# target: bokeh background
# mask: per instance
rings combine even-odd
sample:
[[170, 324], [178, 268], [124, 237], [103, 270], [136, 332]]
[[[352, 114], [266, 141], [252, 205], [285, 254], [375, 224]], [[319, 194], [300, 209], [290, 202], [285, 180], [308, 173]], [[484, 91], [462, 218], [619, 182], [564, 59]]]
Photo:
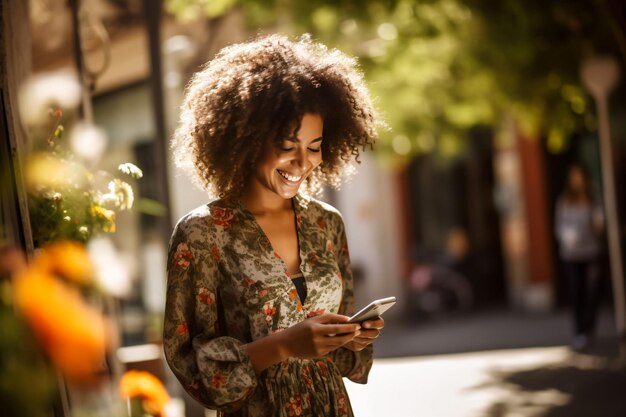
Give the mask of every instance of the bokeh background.
[[[260, 34], [280, 32], [296, 37], [308, 32], [316, 39], [357, 57], [380, 112], [388, 125], [374, 149], [363, 153], [356, 175], [339, 190], [325, 189], [321, 198], [340, 209], [345, 218], [359, 307], [379, 297], [396, 296], [399, 304], [386, 314], [387, 327], [375, 346], [377, 360], [369, 386], [350, 388], [357, 415], [378, 415], [391, 408], [396, 416], [528, 416], [625, 415], [626, 404], [614, 387], [625, 379], [620, 362], [619, 335], [624, 333], [623, 276], [611, 276], [611, 256], [623, 258], [623, 252], [605, 250], [603, 277], [604, 287], [594, 349], [583, 355], [569, 353], [571, 326], [567, 288], [554, 234], [554, 210], [571, 162], [582, 161], [589, 169], [595, 194], [603, 196], [607, 171], [615, 181], [619, 241], [625, 237], [626, 183], [626, 10], [621, 0], [419, 0], [34, 0], [19, 2], [3, 1], [3, 156], [15, 185], [3, 195], [3, 241], [32, 251], [33, 241], [17, 159], [28, 153], [30, 137], [19, 118], [18, 90], [31, 78], [64, 72], [79, 79], [80, 98], [72, 117], [97, 128], [105, 139], [100, 152], [90, 160], [90, 169], [114, 171], [120, 163], [131, 162], [143, 170], [143, 178], [129, 181], [134, 190], [134, 209], [117, 213], [115, 232], [109, 235], [116, 250], [125, 255], [129, 289], [115, 299], [115, 317], [120, 337], [116, 358], [125, 369], [148, 369], [159, 377], [187, 416], [205, 415], [183, 393], [163, 362], [160, 348], [167, 246], [173, 223], [209, 198], [171, 165], [169, 139], [175, 129], [184, 88], [191, 75], [224, 46]], [[597, 98], [581, 78], [582, 67], [599, 57], [622, 78], [607, 89], [606, 104], [613, 171], [608, 171], [599, 149], [602, 119]], [[60, 97], [71, 93], [57, 81], [41, 84], [40, 97], [57, 88]], [[396, 386], [397, 393], [374, 394]], [[394, 399], [383, 406], [385, 394]]]

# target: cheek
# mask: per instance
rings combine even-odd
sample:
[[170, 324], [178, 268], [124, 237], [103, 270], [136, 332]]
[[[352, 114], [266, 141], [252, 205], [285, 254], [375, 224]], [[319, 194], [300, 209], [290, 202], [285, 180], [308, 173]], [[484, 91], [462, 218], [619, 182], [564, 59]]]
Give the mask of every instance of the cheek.
[[310, 157], [309, 160], [312, 166], [312, 169], [314, 169], [318, 166], [323, 162], [322, 152], [320, 151], [319, 153], [314, 156]]
[[274, 171], [287, 163], [283, 160], [285, 159], [278, 156], [273, 156], [275, 157], [271, 158], [266, 165], [266, 170], [272, 172], [270, 171]]

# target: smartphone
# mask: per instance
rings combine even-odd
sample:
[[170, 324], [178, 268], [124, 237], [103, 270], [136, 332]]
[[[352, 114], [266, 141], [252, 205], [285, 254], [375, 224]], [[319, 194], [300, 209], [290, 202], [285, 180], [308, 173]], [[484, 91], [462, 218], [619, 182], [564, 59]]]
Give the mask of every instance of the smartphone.
[[365, 307], [352, 316], [347, 323], [358, 323], [375, 318], [382, 315], [382, 314], [396, 303], [396, 297], [388, 297], [373, 301]]

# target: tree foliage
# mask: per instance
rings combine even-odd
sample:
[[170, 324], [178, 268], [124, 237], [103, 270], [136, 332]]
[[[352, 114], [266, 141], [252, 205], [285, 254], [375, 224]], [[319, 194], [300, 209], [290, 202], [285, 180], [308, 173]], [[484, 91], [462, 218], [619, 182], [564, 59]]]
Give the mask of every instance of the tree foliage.
[[[236, 5], [246, 16], [251, 34], [262, 28], [277, 29], [296, 35], [308, 31], [319, 40], [358, 56], [381, 111], [392, 129], [382, 134], [381, 155], [397, 163], [417, 153], [435, 150], [446, 156], [458, 152], [469, 129], [477, 125], [497, 126], [504, 116], [513, 116], [526, 135], [547, 135], [550, 148], [556, 152], [566, 146], [566, 138], [573, 132], [596, 130], [593, 103], [582, 87], [579, 77], [580, 63], [585, 56], [596, 53], [607, 53], [626, 61], [622, 2], [597, 0], [504, 0], [500, 1], [480, 0], [311, 0], [304, 2], [281, 0], [238, 0]], [[235, 0], [170, 0], [166, 2], [169, 12], [182, 17], [199, 4], [222, 4], [223, 11], [235, 6]]]

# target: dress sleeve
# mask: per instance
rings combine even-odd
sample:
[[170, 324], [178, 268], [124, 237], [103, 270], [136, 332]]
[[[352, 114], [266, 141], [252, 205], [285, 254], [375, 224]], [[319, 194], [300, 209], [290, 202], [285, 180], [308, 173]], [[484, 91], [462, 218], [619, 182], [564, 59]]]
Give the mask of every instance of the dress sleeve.
[[[355, 313], [354, 303], [353, 280], [348, 247], [344, 224], [341, 215], [338, 215], [335, 229], [337, 232], [335, 240], [335, 247], [339, 269], [341, 275], [343, 291], [338, 313], [344, 315], [351, 315]], [[348, 378], [354, 382], [363, 384], [367, 383], [368, 376], [373, 362], [373, 347], [371, 343], [369, 346], [358, 352], [342, 347], [330, 353], [331, 357], [343, 376]]]
[[257, 386], [257, 379], [244, 343], [237, 339], [220, 335], [218, 276], [219, 246], [207, 241], [205, 230], [179, 223], [176, 227], [170, 242], [168, 254], [166, 304], [165, 309], [163, 342], [165, 357], [170, 367], [187, 392], [208, 408], [224, 411], [233, 411], [241, 407]]

